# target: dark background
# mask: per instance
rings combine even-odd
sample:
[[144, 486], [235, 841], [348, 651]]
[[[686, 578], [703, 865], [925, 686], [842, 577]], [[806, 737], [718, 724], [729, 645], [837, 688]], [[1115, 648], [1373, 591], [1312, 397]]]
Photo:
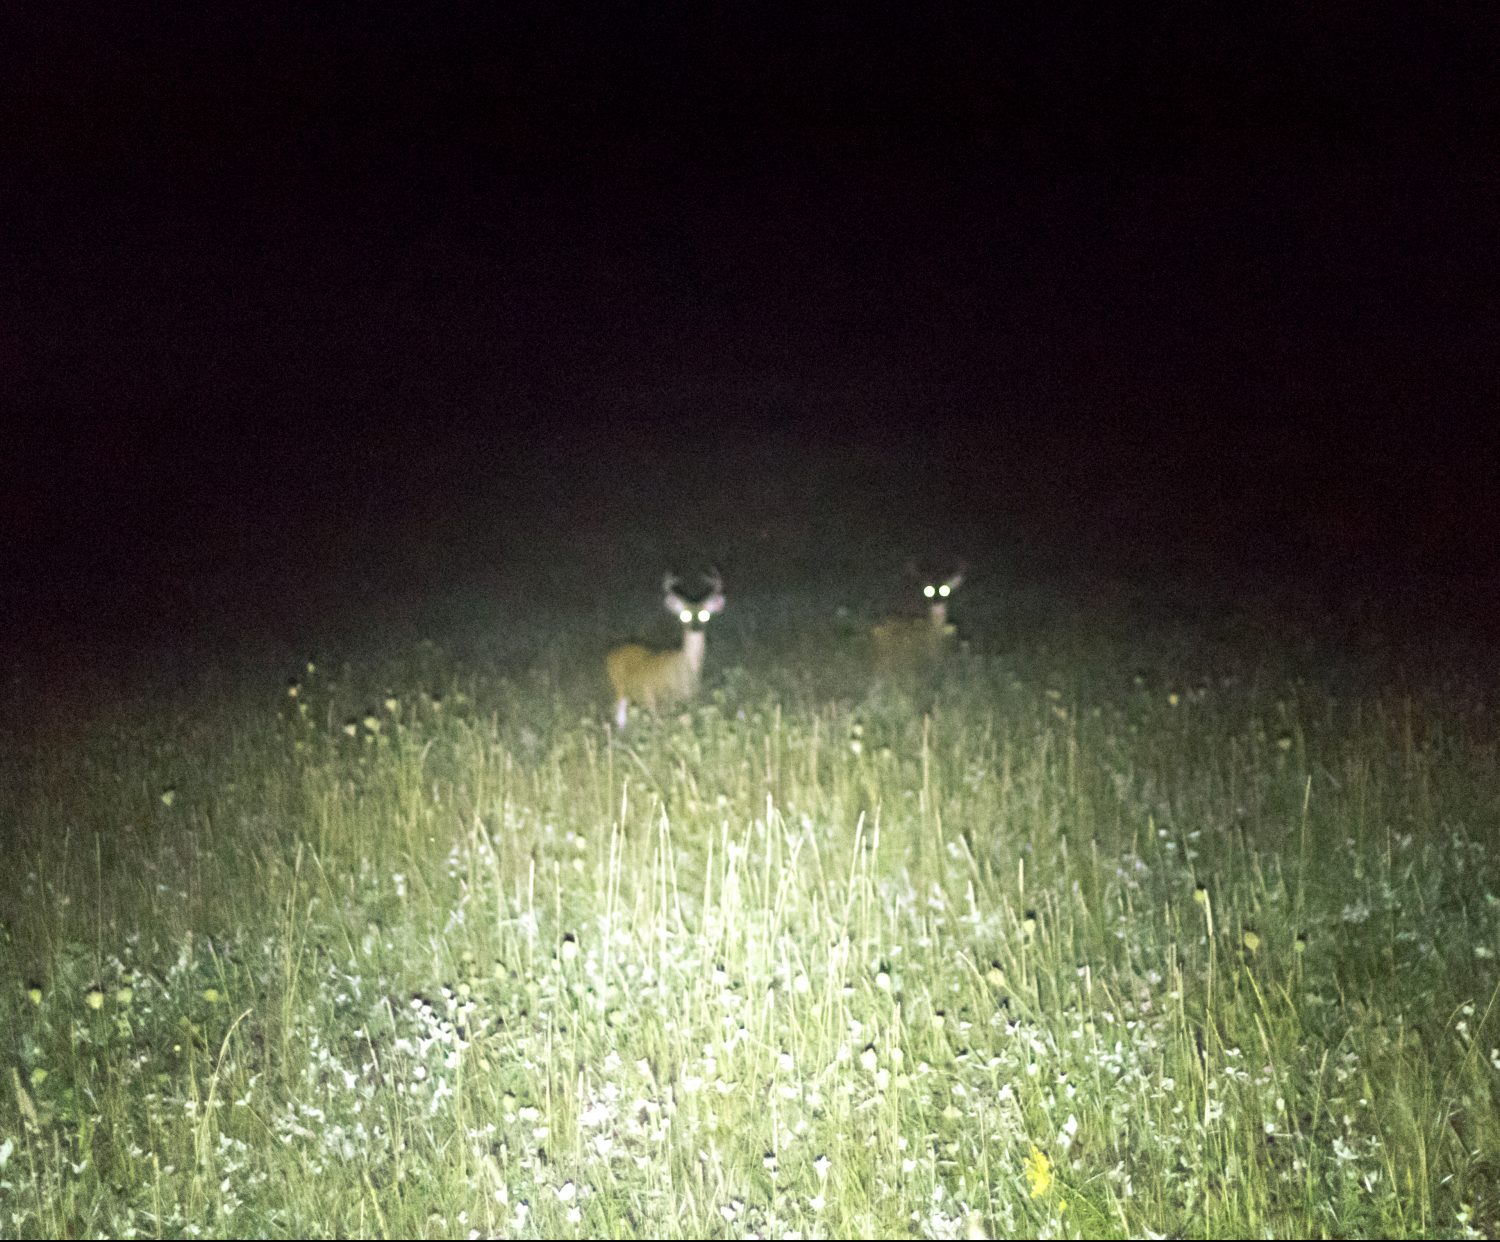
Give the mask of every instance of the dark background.
[[878, 575], [910, 554], [958, 554], [1017, 575], [1034, 566], [1200, 584], [1295, 580], [1335, 598], [1430, 597], [1454, 623], [1489, 623], [1497, 591], [1497, 194], [1494, 14], [1479, 6], [1298, 5], [1264, 20], [1194, 8], [1010, 12], [1006, 6], [821, 7], [792, 16], [756, 6], [419, 6], [397, 19], [368, 6], [225, 4], [146, 17], [128, 5], [12, 4], [0, 78], [0, 398], [17, 416], [1, 450], [4, 598], [13, 635], [84, 647], [105, 634], [168, 644], [212, 624], [296, 627], [321, 610], [418, 597], [460, 582], [535, 583], [562, 599], [658, 580], [664, 561], [717, 558], [740, 591], [819, 570]]

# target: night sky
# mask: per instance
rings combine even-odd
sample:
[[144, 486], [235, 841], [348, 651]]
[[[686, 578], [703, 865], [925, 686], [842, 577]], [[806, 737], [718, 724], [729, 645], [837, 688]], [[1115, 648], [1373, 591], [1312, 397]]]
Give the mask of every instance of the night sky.
[[614, 530], [706, 526], [796, 541], [844, 504], [963, 550], [1080, 549], [1086, 563], [1173, 565], [1141, 555], [1178, 547], [1197, 572], [1277, 571], [1341, 584], [1440, 579], [1455, 598], [1494, 602], [1500, 541], [1497, 320], [1496, 19], [1481, 6], [1298, 5], [1259, 27], [1200, 7], [1017, 15], [1004, 6], [848, 7], [776, 17], [760, 6], [419, 6], [399, 21], [370, 6], [212, 5], [148, 23], [130, 6], [21, 3], [10, 8], [0, 80], [0, 385], [22, 428], [7, 435], [0, 500], [6, 608], [27, 627], [152, 609], [198, 582], [305, 583], [330, 565], [369, 570], [440, 542], [460, 573], [545, 534], [653, 582], [661, 570]]

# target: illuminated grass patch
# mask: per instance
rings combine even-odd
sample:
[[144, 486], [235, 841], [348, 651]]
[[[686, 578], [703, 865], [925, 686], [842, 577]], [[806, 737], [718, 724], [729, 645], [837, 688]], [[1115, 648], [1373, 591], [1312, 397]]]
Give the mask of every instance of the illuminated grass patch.
[[1, 979], [0, 1228], [8, 1235], [1060, 1236], [1493, 1234], [1497, 1227], [1500, 893], [1489, 847], [1500, 784], [1488, 689], [1317, 680], [1274, 653], [1057, 630], [1004, 656], [969, 655], [920, 688], [871, 685], [836, 633], [790, 652], [736, 641], [728, 623], [700, 703], [611, 738], [603, 697], [543, 674], [465, 664], [430, 646], [380, 666], [269, 675], [240, 699], [118, 706], [4, 755], [13, 831]]

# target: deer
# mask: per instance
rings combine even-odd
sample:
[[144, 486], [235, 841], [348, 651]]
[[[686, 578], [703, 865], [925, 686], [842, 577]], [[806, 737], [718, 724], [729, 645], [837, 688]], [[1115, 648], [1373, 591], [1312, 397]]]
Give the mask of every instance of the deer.
[[873, 627], [871, 631], [877, 665], [888, 670], [919, 667], [941, 658], [956, 631], [948, 621], [948, 604], [965, 577], [961, 570], [944, 579], [928, 579], [922, 584], [921, 595], [927, 606], [926, 617], [898, 617], [889, 619]]
[[706, 644], [705, 624], [724, 608], [725, 602], [720, 574], [715, 570], [705, 577], [709, 591], [694, 602], [680, 594], [678, 577], [668, 572], [663, 581], [664, 607], [682, 623], [682, 643], [679, 649], [657, 650], [636, 642], [615, 646], [606, 656], [606, 670], [615, 698], [615, 721], [617, 729], [625, 729], [628, 706], [632, 702], [648, 711], [692, 699], [699, 689]]

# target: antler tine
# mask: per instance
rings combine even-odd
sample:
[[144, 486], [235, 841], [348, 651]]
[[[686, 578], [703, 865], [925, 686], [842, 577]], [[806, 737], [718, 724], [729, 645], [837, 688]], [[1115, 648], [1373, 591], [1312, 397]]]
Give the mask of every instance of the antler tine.
[[719, 570], [715, 567], [711, 567], [705, 578], [709, 584], [713, 592], [721, 593], [723, 589], [722, 579]]
[[678, 580], [677, 575], [669, 571], [666, 574], [663, 581], [663, 592], [668, 593], [675, 590]]

